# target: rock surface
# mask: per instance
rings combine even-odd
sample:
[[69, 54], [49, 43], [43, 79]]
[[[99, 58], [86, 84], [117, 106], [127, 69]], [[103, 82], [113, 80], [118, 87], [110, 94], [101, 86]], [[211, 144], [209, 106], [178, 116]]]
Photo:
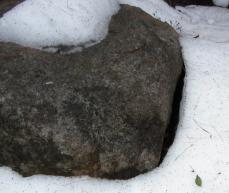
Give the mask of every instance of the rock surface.
[[102, 42], [79, 53], [68, 55], [52, 54], [8, 43], [0, 43], [0, 163], [10, 167], [26, 176], [37, 174], [68, 175], [86, 175], [103, 177], [128, 172], [132, 175], [153, 169], [158, 165], [160, 159], [164, 137], [170, 116], [175, 89], [182, 70], [183, 63], [177, 33], [167, 24], [154, 19], [140, 9], [124, 5], [111, 21], [108, 35]]
[[0, 0], [0, 17], [2, 17], [4, 13], [5, 13], [17, 5], [23, 1], [25, 0]]

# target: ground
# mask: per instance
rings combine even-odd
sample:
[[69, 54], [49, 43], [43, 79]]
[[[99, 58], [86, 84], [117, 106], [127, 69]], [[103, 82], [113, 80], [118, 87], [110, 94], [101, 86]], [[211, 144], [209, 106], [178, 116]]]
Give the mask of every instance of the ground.
[[[160, 0], [120, 0], [121, 3], [126, 3], [140, 7], [153, 16], [169, 23], [180, 33], [180, 40], [182, 47], [186, 70], [186, 74], [180, 116], [180, 121], [175, 141], [169, 151], [160, 167], [148, 173], [126, 181], [112, 181], [97, 179], [86, 177], [74, 177], [70, 178], [46, 176], [35, 176], [27, 178], [23, 178], [8, 168], [4, 167], [0, 167], [0, 193], [91, 193], [186, 193], [229, 193], [229, 10], [224, 8], [192, 6], [172, 8]], [[202, 187], [198, 186], [195, 181], [197, 175], [202, 179]], [[23, 9], [18, 7], [17, 12], [20, 15]], [[4, 20], [6, 21], [8, 16], [6, 14]], [[3, 22], [1, 18], [0, 23]]]

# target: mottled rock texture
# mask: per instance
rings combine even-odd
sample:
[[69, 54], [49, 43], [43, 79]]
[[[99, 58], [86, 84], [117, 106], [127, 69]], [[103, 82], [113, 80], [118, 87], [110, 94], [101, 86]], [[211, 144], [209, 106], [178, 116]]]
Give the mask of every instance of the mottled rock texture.
[[8, 43], [0, 43], [0, 163], [10, 167], [26, 176], [37, 174], [68, 175], [112, 176], [117, 173], [140, 173], [155, 168], [159, 162], [166, 130], [170, 118], [173, 98], [178, 79], [181, 74], [183, 62], [177, 33], [167, 24], [154, 19], [138, 8], [123, 5], [117, 15], [113, 16], [109, 28], [109, 32], [106, 38], [100, 43], [81, 52], [68, 55], [52, 54]]
[[5, 13], [20, 3], [24, 1], [25, 0], [0, 0], [0, 17], [2, 17], [4, 13]]

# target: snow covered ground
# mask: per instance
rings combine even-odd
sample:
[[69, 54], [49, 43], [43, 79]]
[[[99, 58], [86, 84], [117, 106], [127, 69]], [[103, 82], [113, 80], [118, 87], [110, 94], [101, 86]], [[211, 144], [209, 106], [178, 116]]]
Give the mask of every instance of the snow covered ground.
[[[23, 178], [9, 168], [3, 167], [0, 168], [0, 193], [229, 193], [229, 10], [223, 8], [194, 6], [172, 8], [160, 0], [120, 0], [121, 3], [126, 3], [140, 7], [153, 16], [169, 23], [179, 32], [181, 36], [180, 41], [182, 46], [186, 69], [186, 73], [183, 97], [181, 106], [180, 121], [175, 141], [162, 164], [156, 169], [148, 173], [126, 181], [113, 181], [94, 179], [87, 177], [74, 177], [70, 178], [60, 177], [44, 176], [40, 175], [27, 178]], [[25, 14], [20, 10], [26, 10], [26, 2], [34, 2], [31, 0], [27, 0], [24, 4], [15, 9], [10, 13], [6, 14], [4, 18], [0, 19], [0, 39], [3, 38], [2, 33], [2, 23], [6, 22], [7, 17], [12, 17], [14, 11], [17, 12], [17, 16]], [[196, 174], [202, 179], [202, 187], [197, 186], [195, 183]], [[107, 5], [111, 12], [104, 14], [108, 17], [116, 11]], [[99, 13], [103, 11], [103, 7], [96, 9]], [[45, 15], [50, 14], [44, 10], [41, 15]], [[96, 13], [96, 20], [100, 20]], [[93, 29], [89, 28], [91, 34]], [[42, 3], [43, 0], [36, 1]], [[90, 0], [84, 0], [86, 3]], [[106, 28], [100, 31], [106, 31]], [[110, 6], [116, 5], [111, 3]]]

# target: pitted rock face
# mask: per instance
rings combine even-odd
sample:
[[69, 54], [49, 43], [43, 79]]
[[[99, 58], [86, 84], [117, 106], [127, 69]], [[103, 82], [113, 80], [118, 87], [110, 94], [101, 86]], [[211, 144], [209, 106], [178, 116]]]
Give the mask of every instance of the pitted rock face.
[[107, 37], [100, 43], [81, 52], [68, 55], [61, 55], [48, 53], [8, 43], [0, 43], [0, 157], [0, 163], [12, 168], [25, 176], [36, 174], [69, 175], [111, 176], [116, 173], [129, 172], [139, 173], [150, 170], [158, 166], [161, 154], [165, 133], [170, 117], [173, 98], [178, 79], [181, 74], [183, 62], [177, 33], [167, 24], [154, 19], [140, 9], [124, 5], [111, 21]]

